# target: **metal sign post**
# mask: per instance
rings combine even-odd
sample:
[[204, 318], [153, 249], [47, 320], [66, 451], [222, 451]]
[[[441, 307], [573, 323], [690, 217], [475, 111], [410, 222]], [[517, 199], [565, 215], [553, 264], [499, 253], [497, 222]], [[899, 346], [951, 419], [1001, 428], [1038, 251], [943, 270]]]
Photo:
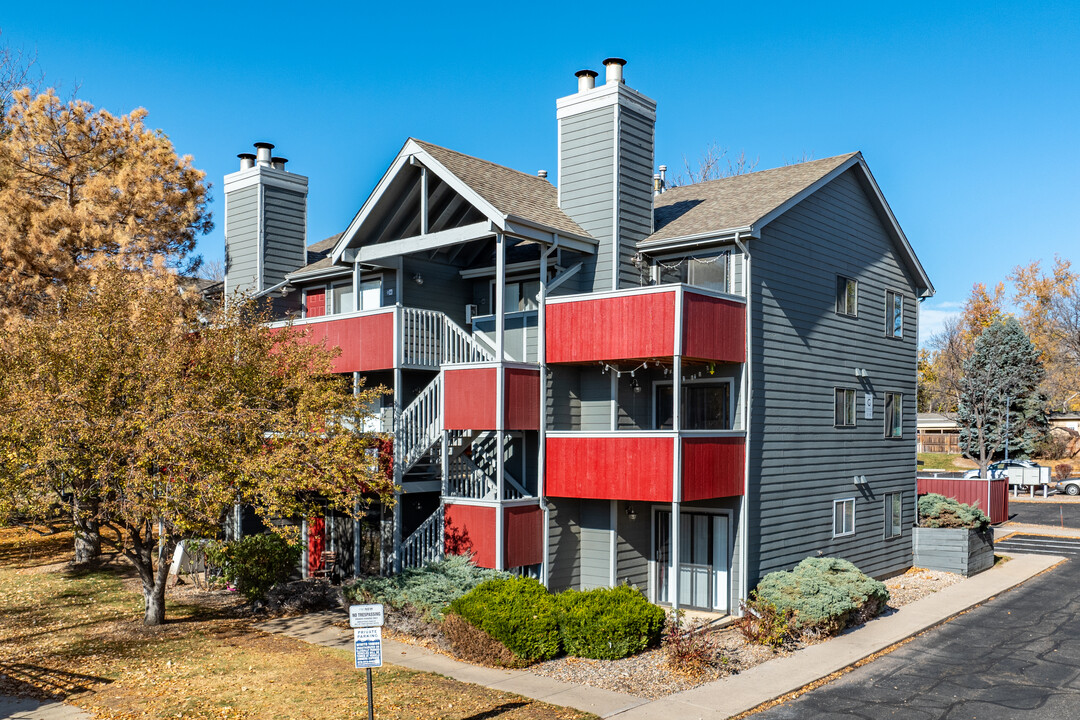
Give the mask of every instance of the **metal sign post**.
[[364, 605], [354, 605], [349, 607], [350, 626], [354, 628], [354, 662], [356, 669], [366, 669], [366, 675], [368, 710], [368, 720], [374, 720], [372, 668], [382, 666], [381, 626], [384, 622], [383, 604], [366, 604]]

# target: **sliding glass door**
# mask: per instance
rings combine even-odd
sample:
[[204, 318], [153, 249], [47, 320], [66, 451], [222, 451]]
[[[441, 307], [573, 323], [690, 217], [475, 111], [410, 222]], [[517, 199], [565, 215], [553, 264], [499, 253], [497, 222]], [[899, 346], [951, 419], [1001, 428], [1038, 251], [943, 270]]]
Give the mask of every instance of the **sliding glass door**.
[[[681, 512], [679, 529], [678, 598], [680, 606], [722, 612], [728, 612], [729, 535], [728, 516], [704, 512]], [[671, 582], [671, 511], [661, 510], [656, 513], [654, 523], [655, 563], [658, 593], [657, 601], [670, 602]]]

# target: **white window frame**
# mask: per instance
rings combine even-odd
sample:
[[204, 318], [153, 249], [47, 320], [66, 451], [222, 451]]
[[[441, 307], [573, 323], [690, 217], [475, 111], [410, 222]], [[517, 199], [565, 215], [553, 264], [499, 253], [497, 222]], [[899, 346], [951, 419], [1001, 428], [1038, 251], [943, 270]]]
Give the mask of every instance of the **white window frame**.
[[[903, 432], [903, 393], [887, 391], [883, 393], [884, 425], [883, 432], [885, 438], [892, 439], [901, 439], [904, 437]], [[899, 434], [892, 434], [889, 413], [889, 400], [890, 396], [895, 398], [893, 405], [895, 411], [898, 415], [898, 421], [897, 426], [899, 429]]]
[[[856, 531], [856, 516], [855, 518], [856, 505], [854, 496], [847, 498], [837, 499], [833, 501], [832, 526], [832, 538], [847, 537], [855, 535]], [[842, 506], [850, 503], [850, 530], [846, 530], [846, 523], [843, 531], [839, 533], [836, 532], [837, 524], [837, 509]]]
[[[884, 539], [889, 540], [895, 539], [903, 536], [903, 493], [899, 491], [890, 492], [884, 493]], [[898, 526], [894, 529], [892, 525], [892, 518], [893, 516], [891, 504], [898, 504], [900, 508], [900, 518]]]
[[[897, 339], [903, 339], [904, 335], [904, 313], [905, 297], [902, 293], [892, 290], [886, 290], [885, 297], [885, 333], [886, 337]], [[899, 323], [899, 333], [897, 333], [897, 328], [895, 322], [896, 317], [894, 313], [895, 309], [895, 305], [898, 300], [900, 304]]]
[[[326, 290], [326, 296], [328, 300], [328, 305], [326, 315], [337, 315], [352, 312], [356, 309], [356, 287], [352, 280], [347, 281], [329, 283]], [[347, 288], [352, 295], [352, 307], [348, 308], [344, 308], [339, 311], [334, 311], [334, 291], [339, 288]]]
[[[730, 430], [734, 430], [736, 417], [735, 412], [736, 407], [734, 378], [726, 377], [711, 377], [705, 378], [684, 379], [682, 385], [705, 384], [718, 384], [722, 383], [728, 385], [728, 422]], [[660, 430], [658, 419], [657, 391], [660, 386], [673, 385], [673, 380], [657, 380], [653, 381], [651, 402], [652, 406], [652, 429]]]
[[[857, 422], [856, 391], [854, 388], [840, 387], [834, 387], [833, 400], [832, 404], [834, 413], [834, 428], [852, 428], [857, 427]], [[850, 393], [851, 401], [851, 423], [839, 423], [836, 414], [837, 394], [842, 391], [846, 393]], [[847, 408], [847, 404], [845, 401], [845, 412]]]
[[[354, 305], [357, 310], [370, 310], [382, 307], [383, 289], [383, 277], [379, 274], [377, 277], [365, 279], [361, 276], [360, 280], [357, 284], [355, 290], [355, 298]], [[362, 302], [365, 285], [374, 285], [378, 284], [378, 305], [374, 308], [368, 308], [363, 306]]]
[[[657, 517], [660, 512], [672, 512], [672, 506], [669, 502], [664, 504], [652, 504], [649, 509], [649, 529], [650, 545], [648, 566], [649, 570], [648, 591], [648, 598], [653, 604], [668, 603], [659, 599], [659, 579], [658, 564], [656, 560], [656, 529]], [[692, 506], [688, 507], [680, 507], [680, 512], [688, 512], [726, 517], [728, 530], [728, 551], [731, 556], [728, 565], [728, 591], [727, 602], [730, 608], [734, 595], [730, 586], [733, 578], [738, 557], [734, 551], [735, 535], [734, 512], [729, 509], [724, 509]], [[637, 522], [642, 520], [641, 514]]]
[[[834, 293], [835, 313], [841, 316], [854, 318], [858, 317], [858, 301], [859, 297], [858, 280], [845, 275], [837, 274], [834, 286]], [[849, 293], [847, 289], [849, 284], [854, 284], [854, 298], [852, 302], [853, 307], [847, 308], [847, 300]], [[845, 290], [843, 295], [844, 301], [844, 309], [842, 309], [840, 304], [841, 296], [838, 291], [841, 280], [845, 281]]]

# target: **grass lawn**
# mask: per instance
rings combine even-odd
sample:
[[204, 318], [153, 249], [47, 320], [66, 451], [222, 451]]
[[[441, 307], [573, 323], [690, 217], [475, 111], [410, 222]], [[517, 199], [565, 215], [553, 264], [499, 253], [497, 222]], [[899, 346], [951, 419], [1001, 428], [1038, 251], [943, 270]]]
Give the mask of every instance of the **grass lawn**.
[[[353, 669], [351, 652], [319, 647], [252, 629], [250, 620], [222, 608], [167, 603], [167, 624], [156, 629], [141, 626], [141, 593], [125, 560], [109, 553], [95, 570], [73, 571], [67, 566], [72, 547], [71, 533], [42, 536], [20, 529], [0, 529], [0, 694], [62, 699], [109, 720], [144, 718], [201, 718], [218, 720], [367, 718], [364, 673]], [[375, 712], [379, 720], [425, 718], [468, 720], [547, 720], [596, 717], [592, 715], [432, 675], [387, 665], [374, 671]]]
[[964, 458], [957, 454], [919, 453], [917, 456], [919, 472], [929, 469], [934, 469], [950, 471], [964, 471], [978, 467], [973, 461]]

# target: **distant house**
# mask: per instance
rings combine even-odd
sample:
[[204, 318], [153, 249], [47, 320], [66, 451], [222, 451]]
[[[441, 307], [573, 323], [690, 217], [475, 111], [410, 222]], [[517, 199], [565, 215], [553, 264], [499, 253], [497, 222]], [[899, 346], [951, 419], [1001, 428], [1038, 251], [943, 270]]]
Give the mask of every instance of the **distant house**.
[[919, 453], [959, 454], [961, 452], [959, 444], [959, 427], [955, 414], [929, 413], [917, 413], [917, 445]]
[[[933, 287], [859, 152], [669, 190], [662, 165], [654, 174], [655, 101], [625, 85], [622, 60], [608, 59], [605, 85], [595, 86], [596, 72], [580, 71], [577, 91], [556, 101], [558, 188], [543, 173], [527, 174], [421, 140], [408, 139], [342, 234], [306, 245], [306, 178], [288, 171], [266, 143], [241, 156], [241, 170], [224, 178], [228, 294], [239, 289], [271, 296], [280, 312], [342, 350], [335, 371], [394, 389], [378, 410], [380, 429], [392, 435], [398, 502], [375, 519], [383, 569], [388, 573], [449, 552], [471, 551], [479, 564], [536, 576], [553, 589], [635, 584], [658, 603], [733, 612], [762, 575], [819, 554], [846, 557], [874, 576], [910, 567], [916, 467], [915, 379], [918, 300], [932, 294]], [[330, 546], [351, 570], [361, 564], [359, 531], [333, 516], [309, 523], [310, 569], [319, 570], [319, 550]]]

